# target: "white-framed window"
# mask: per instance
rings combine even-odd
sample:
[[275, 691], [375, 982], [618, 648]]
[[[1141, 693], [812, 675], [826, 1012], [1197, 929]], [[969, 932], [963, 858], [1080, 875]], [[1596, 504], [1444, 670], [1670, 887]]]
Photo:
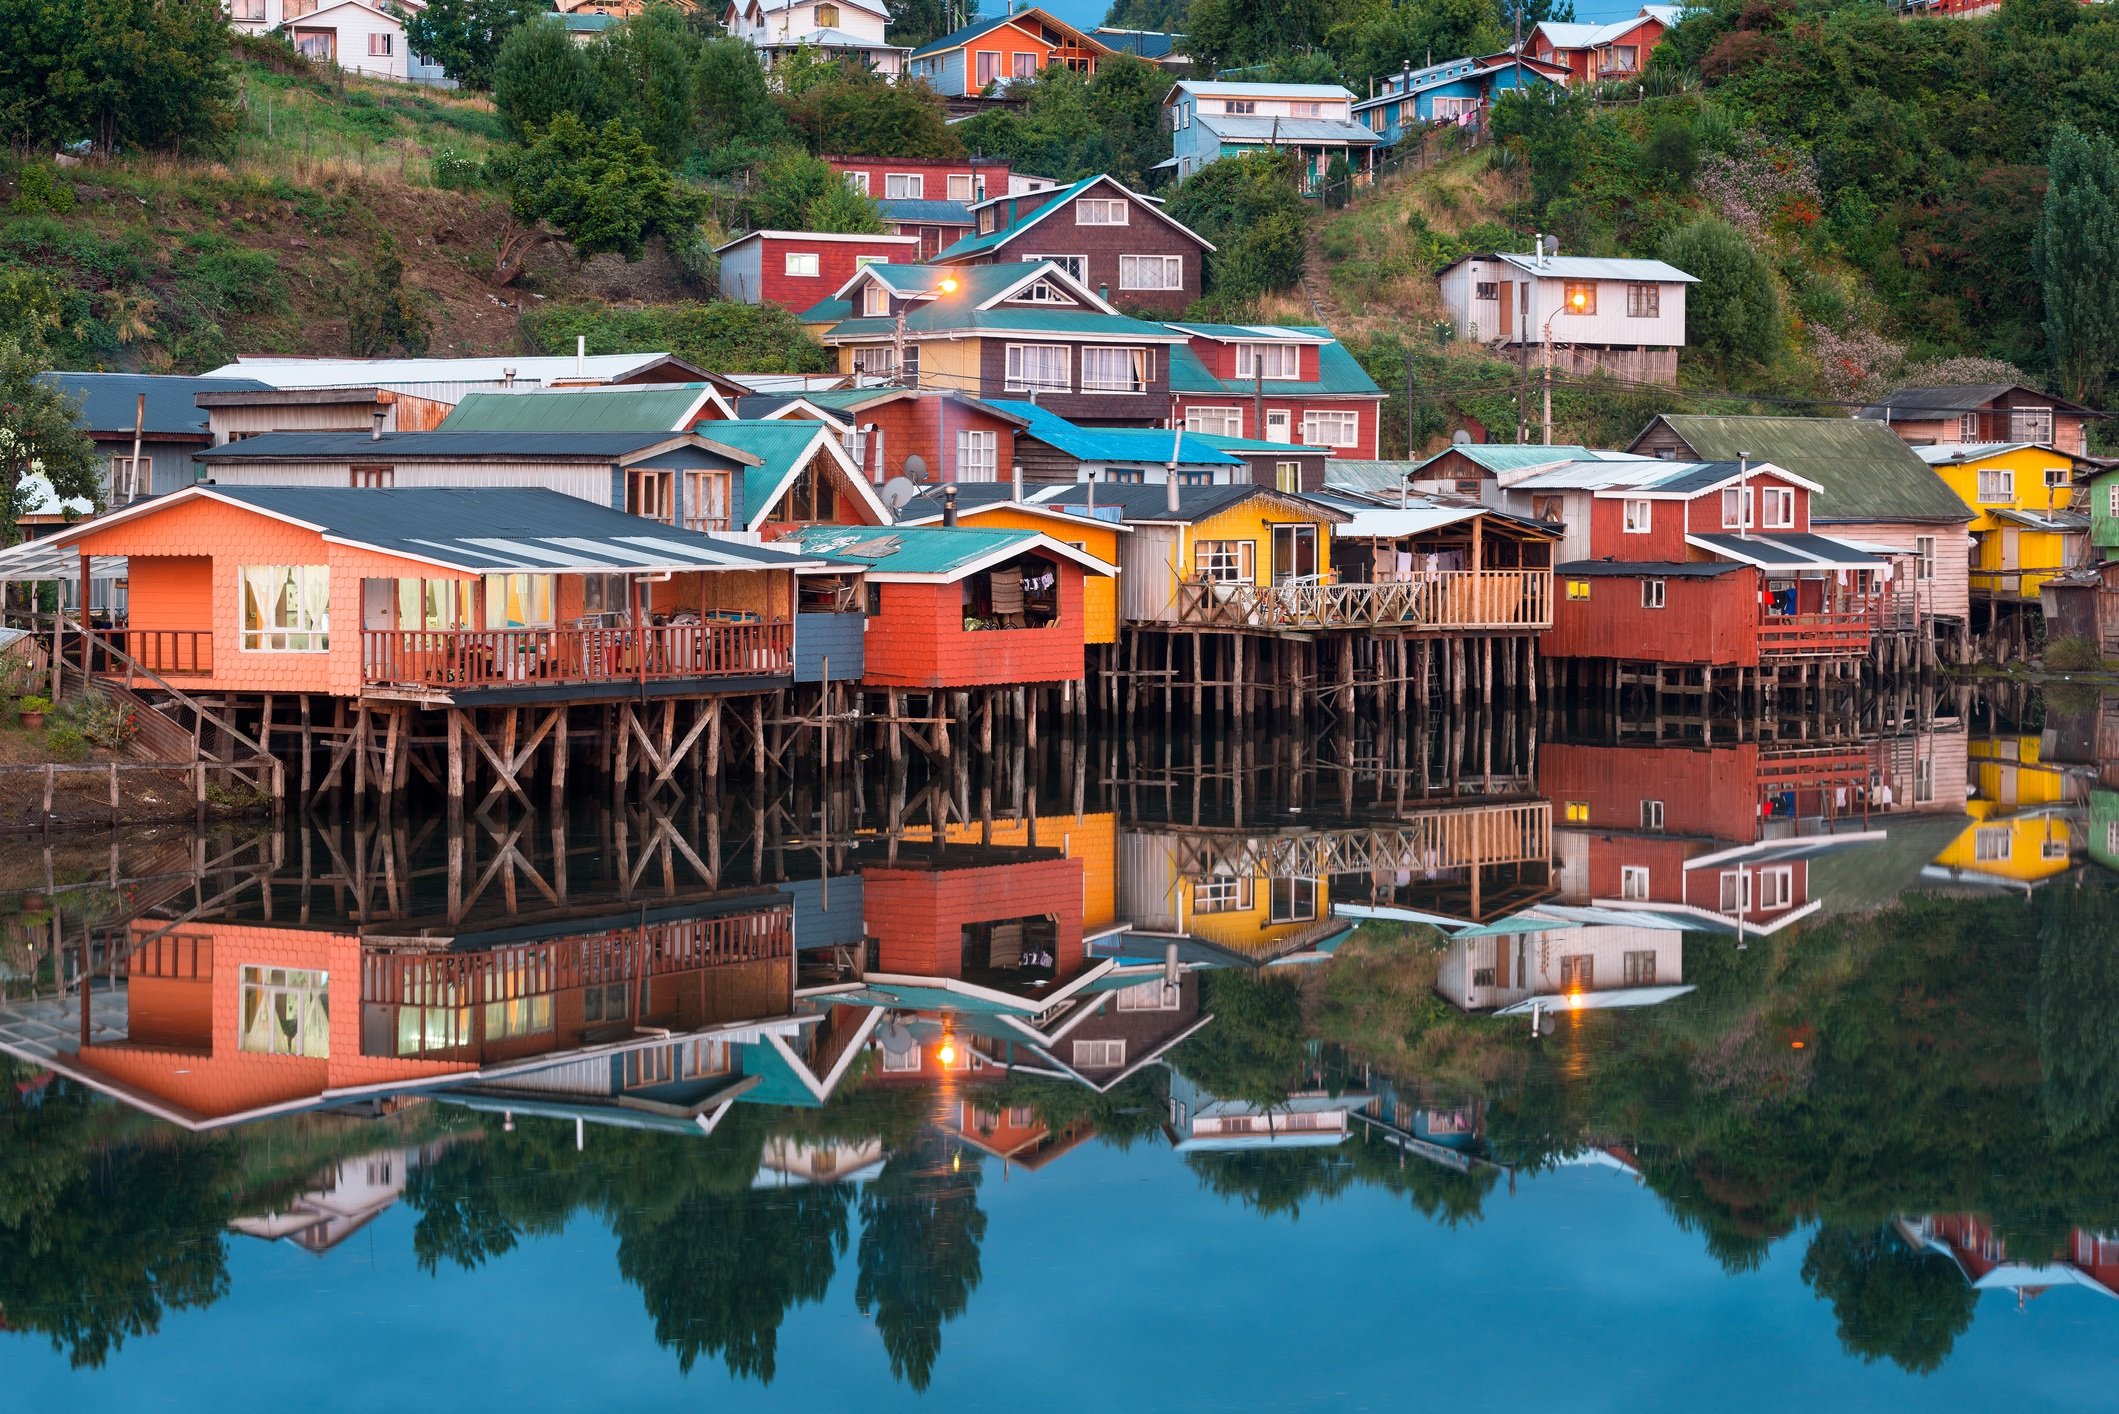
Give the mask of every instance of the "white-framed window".
[[1992, 826], [1980, 826], [1975, 830], [1974, 851], [1975, 863], [1995, 863], [2009, 860], [2013, 854], [2013, 831], [2011, 826], [2004, 824]]
[[[1194, 914], [1216, 914], [1251, 910], [1254, 905], [1254, 880], [1249, 876], [1216, 873], [1200, 879], [1194, 886], [1193, 909]], [[1241, 543], [1248, 546], [1249, 542], [1222, 542], [1227, 543]]]
[[371, 33], [368, 37], [368, 53], [370, 57], [391, 57], [394, 52], [393, 44], [394, 36], [388, 33]]
[[2005, 467], [1981, 467], [1978, 472], [1978, 499], [1982, 502], [2008, 502], [2014, 499], [2014, 474], [2012, 469]]
[[973, 200], [975, 192], [973, 174], [967, 173], [948, 173], [945, 179], [947, 199], [952, 202], [969, 203]]
[[885, 1072], [898, 1072], [907, 1073], [916, 1072], [921, 1069], [921, 1047], [909, 1047], [903, 1054], [894, 1053], [887, 1049], [881, 1052], [881, 1070]]
[[1298, 494], [1302, 491], [1302, 464], [1297, 461], [1283, 461], [1275, 463], [1275, 488], [1283, 493]]
[[1012, 77], [1020, 80], [1035, 78], [1039, 68], [1037, 54], [1025, 51], [1016, 51], [1011, 54]]
[[110, 458], [109, 484], [113, 501], [119, 503], [141, 496], [151, 495], [153, 456], [144, 454], [136, 459], [129, 455], [115, 455]]
[[1749, 913], [1751, 906], [1751, 887], [1752, 877], [1749, 871], [1740, 868], [1721, 872], [1719, 876], [1719, 911], [1730, 915]]
[[1114, 1068], [1125, 1064], [1126, 1045], [1124, 1039], [1077, 1039], [1072, 1044], [1072, 1064], [1075, 1069]]
[[1314, 920], [1317, 916], [1317, 884], [1313, 878], [1277, 878], [1271, 881], [1269, 920], [1273, 924]]
[[1299, 378], [1300, 362], [1300, 347], [1290, 344], [1266, 344], [1246, 343], [1237, 345], [1237, 376], [1241, 378], [1257, 378], [1292, 381]]
[[1621, 897], [1625, 900], [1641, 901], [1650, 898], [1650, 870], [1644, 866], [1626, 865], [1621, 867]]
[[1793, 900], [1793, 870], [1790, 865], [1759, 869], [1757, 887], [1758, 908], [1762, 911], [1777, 911], [1789, 907]]
[[1154, 1012], [1179, 1010], [1183, 993], [1177, 984], [1159, 978], [1120, 989], [1117, 993], [1116, 1009], [1120, 1012]]
[[1653, 502], [1647, 499], [1626, 499], [1623, 504], [1623, 529], [1625, 533], [1648, 533], [1652, 531]]
[[1083, 226], [1117, 226], [1129, 224], [1130, 202], [1120, 198], [1080, 198], [1075, 203], [1076, 224]]
[[1231, 115], [1248, 115], [1255, 114], [1257, 110], [1257, 100], [1245, 99], [1228, 99], [1223, 102], [1223, 113]]
[[1641, 827], [1644, 831], [1659, 832], [1665, 828], [1665, 801], [1644, 799], [1640, 803], [1640, 811]]
[[1919, 536], [1914, 539], [1917, 564], [1917, 581], [1930, 581], [1936, 577], [1936, 558], [1937, 538], [1932, 536]]
[[247, 21], [262, 22], [266, 17], [265, 0], [231, 0], [230, 7], [231, 18], [238, 21]]
[[1255, 582], [1255, 541], [1247, 540], [1201, 540], [1194, 543], [1194, 576], [1202, 582], [1230, 584], [1250, 584]]
[[975, 51], [974, 66], [976, 87], [981, 90], [996, 82], [1001, 76], [1002, 51]]
[[1071, 389], [1071, 371], [1070, 352], [1066, 345], [1008, 344], [1004, 356], [1004, 382], [1007, 390], [1065, 392]]
[[1760, 487], [1758, 509], [1764, 526], [1769, 529], [1792, 529], [1795, 524], [1795, 492], [1791, 487]]
[[2053, 410], [2049, 408], [2023, 408], [2009, 410], [2009, 440], [2014, 442], [2050, 444], [2053, 438], [2054, 426]]
[[2048, 466], [2043, 469], [2044, 483], [2049, 491], [2061, 489], [2069, 485], [2071, 481], [2071, 472], [2068, 466]]
[[1627, 315], [1632, 318], [1658, 318], [1660, 314], [1660, 286], [1653, 283], [1629, 283], [1627, 287]]
[[244, 565], [240, 569], [241, 648], [246, 651], [323, 652], [329, 651], [329, 568], [323, 565]]
[[870, 174], [865, 171], [850, 171], [843, 174], [848, 185], [855, 191], [865, 196], [870, 193]]
[[895, 364], [892, 348], [886, 347], [856, 347], [853, 351], [853, 370], [856, 375], [877, 378], [890, 378], [894, 376]]
[[885, 173], [885, 199], [922, 199], [924, 191], [924, 179], [923, 174]]
[[2115, 479], [2108, 487], [2108, 514], [2115, 519], [2119, 519], [2119, 479]]
[[[1185, 410], [1185, 431], [1214, 435], [1237, 437], [1242, 435], [1242, 409], [1238, 407], [1190, 407]], [[2114, 483], [2115, 500], [2119, 500], [2119, 483]], [[2119, 517], [2119, 510], [2115, 510], [2114, 515]]]
[[1641, 604], [1644, 609], [1664, 609], [1666, 601], [1666, 581], [1659, 578], [1642, 580]]
[[1085, 392], [1141, 393], [1147, 391], [1152, 375], [1151, 351], [1143, 347], [1085, 346], [1081, 352], [1081, 388]]
[[862, 295], [862, 314], [867, 317], [887, 317], [891, 312], [891, 292], [877, 279], [864, 285]]
[[960, 429], [957, 434], [956, 478], [961, 482], [992, 482], [998, 480], [998, 433], [993, 430]]
[[1351, 410], [1305, 410], [1302, 420], [1302, 441], [1307, 445], [1340, 448], [1357, 446], [1359, 442], [1359, 413]]
[[1930, 755], [1922, 754], [1914, 761], [1914, 775], [1913, 798], [1916, 803], [1931, 803], [1935, 797], [1935, 783], [1934, 760]]
[[1968, 412], [1958, 415], [1958, 438], [1960, 442], [1973, 442], [1979, 440], [1979, 415], [1975, 412]]
[[1728, 529], [1742, 529], [1751, 527], [1755, 506], [1754, 488], [1732, 488], [1724, 489], [1722, 496], [1722, 525]]
[[785, 254], [784, 269], [786, 276], [816, 278], [821, 272], [819, 253], [790, 251]]
[[1120, 288], [1128, 290], [1180, 290], [1183, 286], [1183, 272], [1182, 257], [1177, 255], [1120, 255]]
[[245, 1052], [329, 1059], [328, 972], [315, 970], [245, 965], [240, 970], [240, 1050]]
[[1081, 254], [1031, 254], [1024, 256], [1025, 260], [1032, 262], [1049, 262], [1057, 266], [1078, 282], [1086, 283], [1087, 277], [1086, 267], [1087, 257]]
[[386, 465], [351, 465], [349, 469], [349, 485], [354, 488], [387, 489], [394, 485], [394, 467]]
[[1048, 279], [1037, 279], [1010, 298], [1027, 303], [1071, 306], [1076, 303], [1075, 299], [1060, 286]]

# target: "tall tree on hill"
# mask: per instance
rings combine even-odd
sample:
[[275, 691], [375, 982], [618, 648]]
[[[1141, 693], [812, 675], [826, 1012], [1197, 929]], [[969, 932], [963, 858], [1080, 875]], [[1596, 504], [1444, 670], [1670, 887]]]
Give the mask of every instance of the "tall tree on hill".
[[837, 79], [812, 83], [798, 95], [784, 96], [779, 103], [786, 122], [814, 152], [911, 157], [957, 157], [963, 155], [963, 144], [950, 125], [940, 99], [922, 82], [891, 83], [859, 66], [841, 65]]
[[590, 66], [597, 77], [607, 112], [624, 120], [647, 140], [667, 167], [678, 167], [692, 149], [696, 109], [694, 79], [703, 38], [679, 11], [668, 5], [651, 5], [639, 14], [612, 27], [589, 52]]
[[466, 89], [485, 91], [492, 87], [495, 61], [508, 35], [523, 23], [549, 11], [536, 0], [430, 0], [425, 8], [404, 13], [403, 21], [408, 49], [441, 65], [445, 73]]
[[2119, 150], [2108, 135], [2089, 136], [2065, 123], [2055, 131], [2048, 154], [2048, 184], [2035, 249], [2051, 358], [2065, 396], [2093, 404], [2101, 400], [2119, 358]]
[[508, 35], [500, 46], [493, 66], [492, 89], [494, 103], [505, 123], [517, 136], [545, 127], [561, 113], [570, 113], [588, 122], [600, 116], [601, 101], [597, 79], [582, 48], [557, 24], [522, 25]]
[[0, 335], [0, 543], [15, 543], [19, 520], [41, 499], [45, 485], [59, 502], [78, 498], [94, 503], [100, 491], [94, 443], [76, 427], [77, 406], [58, 388], [41, 376], [46, 361], [42, 348], [8, 335]]
[[227, 21], [219, 5], [183, 0], [0, 0], [0, 140], [31, 146], [91, 139], [101, 150], [194, 148], [212, 143], [232, 129], [236, 120]]
[[1661, 258], [1698, 279], [1685, 298], [1688, 345], [1726, 375], [1773, 363], [1781, 341], [1783, 322], [1779, 296], [1770, 265], [1751, 238], [1719, 218], [1704, 217], [1676, 230], [1666, 239]]
[[570, 113], [561, 113], [513, 158], [506, 173], [510, 192], [509, 221], [498, 248], [492, 283], [505, 286], [520, 276], [527, 257], [540, 245], [564, 240], [581, 260], [600, 253], [618, 253], [629, 261], [638, 260], [651, 240], [675, 241], [692, 233], [700, 216], [701, 200], [683, 189], [661, 163], [655, 150], [637, 131], [614, 119], [593, 130]]
[[1147, 31], [1184, 32], [1188, 19], [1189, 0], [1113, 0], [1106, 13], [1103, 23], [1108, 27]]
[[1188, 47], [1195, 60], [1218, 70], [1252, 63], [1292, 50], [1312, 47], [1323, 43], [1332, 17], [1327, 0], [1193, 0], [1187, 19]]

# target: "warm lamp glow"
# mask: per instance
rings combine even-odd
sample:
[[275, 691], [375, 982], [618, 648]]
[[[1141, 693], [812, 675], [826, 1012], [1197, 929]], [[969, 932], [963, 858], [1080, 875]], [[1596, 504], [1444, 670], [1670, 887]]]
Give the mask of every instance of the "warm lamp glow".
[[942, 1065], [947, 1066], [953, 1064], [956, 1057], [956, 1050], [952, 1042], [945, 1040], [937, 1051], [937, 1058]]
[[1570, 302], [1578, 312], [1586, 306], [1587, 298], [1585, 292], [1577, 291], [1571, 298]]
[[952, 276], [941, 278], [937, 288], [944, 294], [954, 294], [959, 287], [957, 279]]
[[1583, 1004], [1583, 998], [1581, 993], [1578, 991], [1569, 994], [1569, 1005], [1571, 1009], [1579, 1010]]

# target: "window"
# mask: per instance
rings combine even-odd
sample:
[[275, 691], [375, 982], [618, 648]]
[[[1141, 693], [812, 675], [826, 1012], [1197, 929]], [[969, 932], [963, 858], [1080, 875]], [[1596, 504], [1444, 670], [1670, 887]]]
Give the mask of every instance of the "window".
[[1594, 989], [1594, 961], [1592, 956], [1587, 954], [1573, 954], [1560, 957], [1560, 980], [1562, 989], [1570, 992]]
[[143, 455], [136, 459], [130, 456], [113, 456], [110, 460], [110, 489], [113, 504], [122, 504], [152, 494], [152, 456]]
[[1580, 579], [1568, 579], [1566, 583], [1566, 598], [1572, 601], [1586, 601], [1591, 597], [1589, 580]]
[[354, 465], [349, 468], [350, 485], [357, 488], [388, 488], [394, 484], [394, 468], [388, 466]]
[[2005, 467], [1981, 467], [1978, 472], [1978, 499], [1982, 502], [2008, 502], [2014, 499], [2013, 470]]
[[1206, 467], [1197, 469], [1180, 469], [1177, 474], [1178, 484], [1182, 487], [1204, 487], [1216, 484], [1214, 472]]
[[548, 993], [534, 996], [487, 1003], [485, 1008], [484, 1029], [486, 1040], [492, 1041], [539, 1035], [550, 1032], [554, 1025], [553, 997]]
[[918, 1072], [921, 1067], [921, 1053], [919, 1047], [912, 1047], [901, 1053], [894, 1053], [886, 1048], [881, 1054], [881, 1069], [885, 1072]]
[[1645, 499], [1629, 499], [1623, 502], [1623, 529], [1625, 533], [1649, 533], [1652, 528], [1652, 515], [1653, 503]]
[[1201, 540], [1194, 544], [1194, 575], [1201, 583], [1248, 584], [1255, 582], [1255, 542], [1248, 540]]
[[1721, 872], [1718, 879], [1718, 891], [1719, 911], [1726, 915], [1735, 915], [1749, 913], [1751, 906], [1751, 873], [1742, 869]]
[[1793, 902], [1793, 869], [1788, 866], [1760, 869], [1757, 878], [1758, 908], [1763, 911], [1776, 911], [1788, 908]]
[[1569, 801], [1564, 804], [1563, 816], [1566, 823], [1587, 823], [1590, 819], [1590, 807], [1587, 801]]
[[858, 347], [853, 350], [853, 371], [857, 376], [885, 380], [894, 378], [894, 366], [893, 351], [886, 347]]
[[1476, 988], [1490, 988], [1495, 985], [1496, 973], [1494, 968], [1474, 968], [1472, 978], [1472, 985]]
[[[1185, 410], [1185, 430], [1191, 432], [1234, 437], [1242, 436], [1242, 409], [1235, 407], [1190, 407]], [[2114, 502], [2119, 504], [2119, 482], [2114, 482]], [[2114, 510], [2115, 517], [2119, 517], [2119, 510]]]
[[1935, 777], [1933, 756], [1921, 755], [1914, 761], [1914, 802], [1919, 803], [1928, 803], [1934, 801]]
[[1651, 800], [1645, 799], [1640, 802], [1640, 813], [1641, 827], [1644, 831], [1659, 832], [1665, 828], [1665, 803], [1661, 800]]
[[1193, 910], [1194, 914], [1215, 914], [1250, 910], [1254, 905], [1254, 887], [1252, 878], [1223, 874], [1214, 874], [1203, 878], [1194, 885]]
[[239, 571], [242, 621], [242, 649], [249, 651], [327, 652], [329, 648], [329, 569], [321, 565], [245, 565]]
[[1011, 54], [1012, 66], [1012, 77], [1019, 79], [1030, 79], [1035, 77], [1038, 71], [1037, 54], [1018, 51]]
[[1127, 290], [1180, 290], [1183, 285], [1182, 257], [1175, 255], [1120, 255], [1120, 288]]
[[1629, 986], [1653, 986], [1657, 981], [1656, 953], [1650, 950], [1624, 952], [1622, 959], [1624, 983]]
[[1119, 989], [1117, 993], [1117, 1010], [1121, 1012], [1160, 1011], [1174, 1011], [1181, 1007], [1181, 989], [1177, 984], [1158, 979]]
[[862, 293], [862, 314], [867, 317], [888, 317], [891, 313], [891, 292], [879, 278], [865, 283]]
[[1275, 488], [1283, 493], [1298, 494], [1302, 491], [1302, 466], [1300, 462], [1290, 461], [1284, 461], [1275, 463]]
[[1272, 581], [1275, 585], [1316, 583], [1319, 574], [1317, 525], [1304, 523], [1271, 525]]
[[1649, 896], [1650, 878], [1649, 871], [1646, 867], [1629, 865], [1621, 867], [1621, 898], [1627, 900], [1647, 900]]
[[1025, 303], [1063, 305], [1072, 305], [1075, 301], [1058, 285], [1049, 280], [1039, 279], [1016, 293], [1011, 298]]
[[2009, 825], [1980, 826], [1975, 832], [1974, 849], [1975, 862], [1988, 863], [2007, 861], [2012, 857], [2012, 829]]
[[1499, 297], [1498, 288], [1498, 282], [1475, 282], [1475, 299], [1490, 301], [1497, 301]]
[[555, 623], [553, 577], [543, 574], [512, 573], [508, 574], [490, 574], [485, 577], [484, 599], [485, 629], [552, 627]]
[[1643, 579], [1641, 587], [1641, 603], [1643, 608], [1659, 610], [1665, 607], [1666, 597], [1666, 581], [1662, 579]]
[[1594, 282], [1579, 282], [1571, 281], [1565, 283], [1565, 312], [1572, 315], [1593, 316], [1597, 311], [1597, 288]]
[[242, 1029], [238, 1048], [244, 1052], [329, 1059], [328, 973], [324, 971], [244, 965], [240, 972]]
[[1752, 525], [1755, 512], [1755, 488], [1732, 488], [1724, 489], [1722, 496], [1722, 522], [1725, 529], [1745, 529]]
[[720, 531], [730, 529], [730, 501], [731, 479], [729, 473], [721, 471], [686, 471], [685, 476], [685, 527], [695, 531]]
[[922, 199], [924, 190], [924, 179], [921, 174], [885, 173], [885, 199]]
[[1927, 581], [1935, 579], [1937, 538], [1932, 536], [1920, 536], [1915, 538], [1915, 548], [1917, 560], [1917, 581]]
[[265, 0], [231, 0], [230, 8], [231, 18], [238, 21], [247, 21], [262, 22], [266, 17]]
[[1130, 205], [1126, 200], [1118, 198], [1080, 198], [1075, 203], [1076, 224], [1082, 226], [1119, 226], [1129, 224]]
[[393, 53], [394, 36], [387, 33], [371, 33], [368, 37], [368, 54], [372, 57], [390, 57]]
[[296, 51], [304, 57], [319, 62], [331, 62], [335, 56], [336, 31], [327, 30], [298, 30], [293, 33]]
[[816, 28], [836, 28], [840, 26], [840, 13], [838, 5], [829, 3], [815, 5], [813, 12], [813, 23]]
[[1057, 266], [1078, 282], [1086, 283], [1086, 256], [1078, 254], [1067, 255], [1057, 254], [1034, 254], [1025, 256], [1026, 260], [1034, 262], [1049, 262]]
[[2069, 467], [2064, 466], [2049, 466], [2044, 469], [2044, 484], [2049, 491], [2059, 489], [2069, 485], [2071, 478]]
[[474, 615], [476, 601], [473, 586], [467, 582], [450, 579], [408, 579], [397, 579], [397, 628], [433, 631], [475, 628]]
[[814, 252], [800, 252], [790, 251], [785, 254], [784, 271], [787, 276], [813, 278], [820, 274], [820, 256]]
[[1795, 493], [1791, 488], [1764, 487], [1758, 489], [1759, 503], [1758, 507], [1764, 526], [1770, 529], [1793, 529], [1795, 525]]
[[1296, 380], [1299, 376], [1299, 347], [1289, 344], [1250, 344], [1237, 345], [1237, 376], [1241, 378], [1260, 378], [1272, 380]]
[[1125, 1041], [1120, 1039], [1075, 1040], [1072, 1044], [1072, 1063], [1075, 1069], [1114, 1068], [1125, 1064]]
[[1979, 441], [1979, 417], [1977, 413], [1961, 413], [1958, 419], [1958, 439], [1963, 442]]
[[1351, 410], [1305, 410], [1302, 420], [1302, 440], [1306, 445], [1342, 448], [1358, 446], [1359, 437], [1359, 413]]
[[991, 430], [960, 430], [957, 434], [956, 461], [956, 479], [961, 482], [992, 482], [998, 480], [998, 432]]
[[969, 203], [974, 200], [974, 183], [972, 173], [950, 173], [945, 178], [947, 199], [952, 202]]
[[668, 524], [675, 514], [674, 498], [674, 473], [664, 470], [633, 468], [627, 471], [625, 508], [628, 513]]
[[1150, 353], [1146, 348], [1105, 347], [1090, 346], [1082, 348], [1081, 385], [1083, 391], [1142, 393], [1147, 390], [1151, 376]]
[[1311, 921], [1317, 917], [1317, 887], [1315, 879], [1305, 878], [1272, 879], [1269, 915], [1271, 923]]
[[865, 171], [850, 171], [843, 174], [848, 185], [855, 191], [865, 196], [870, 193], [870, 174]]
[[2050, 408], [2011, 409], [2009, 413], [2009, 441], [2015, 442], [2049, 444], [2053, 436], [2053, 414]]
[[1223, 112], [1232, 115], [1246, 115], [1255, 114], [1257, 110], [1256, 100], [1244, 99], [1230, 99], [1223, 102]]
[[1046, 391], [1065, 392], [1070, 389], [1070, 365], [1068, 348], [1061, 345], [1011, 345], [1005, 348], [1004, 382], [1008, 391]]
[[1633, 318], [1657, 318], [1660, 314], [1660, 287], [1652, 283], [1630, 283], [1627, 287], [1627, 315]]
[[1002, 55], [1000, 51], [976, 51], [975, 56], [976, 86], [982, 90], [990, 86], [1000, 78]]

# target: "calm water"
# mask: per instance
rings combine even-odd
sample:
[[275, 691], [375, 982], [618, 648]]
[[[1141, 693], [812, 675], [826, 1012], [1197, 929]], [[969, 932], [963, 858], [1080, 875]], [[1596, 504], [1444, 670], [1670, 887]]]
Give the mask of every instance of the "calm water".
[[1397, 1408], [1440, 1398], [1472, 1407], [2110, 1407], [2119, 1369], [2119, 802], [2098, 754], [2119, 704], [1928, 702], [1885, 722], [1781, 724], [1783, 740], [1656, 741], [1641, 732], [1478, 720], [1315, 743], [1064, 745], [959, 781], [871, 776], [771, 802], [575, 810], [566, 818], [173, 834], [10, 846], [1, 868], [0, 1383], [8, 1408], [767, 1407]]

